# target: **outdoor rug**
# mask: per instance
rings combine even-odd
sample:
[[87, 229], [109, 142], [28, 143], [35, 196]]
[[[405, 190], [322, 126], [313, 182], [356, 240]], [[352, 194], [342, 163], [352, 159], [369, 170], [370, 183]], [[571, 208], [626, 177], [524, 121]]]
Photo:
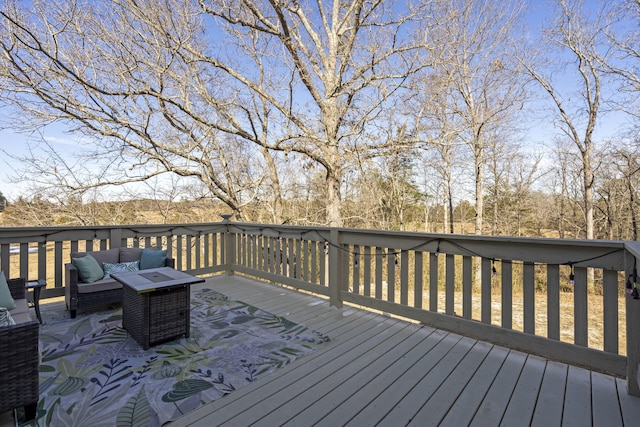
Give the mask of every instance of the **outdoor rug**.
[[191, 332], [189, 337], [154, 346], [145, 351], [121, 326], [121, 308], [81, 314], [74, 320], [66, 317], [45, 318], [46, 324], [41, 327], [42, 362], [40, 369], [40, 400], [35, 421], [23, 425], [42, 426], [159, 426], [238, 389], [313, 351], [329, 341], [327, 336], [239, 301], [231, 301], [225, 296], [208, 288], [191, 293]]

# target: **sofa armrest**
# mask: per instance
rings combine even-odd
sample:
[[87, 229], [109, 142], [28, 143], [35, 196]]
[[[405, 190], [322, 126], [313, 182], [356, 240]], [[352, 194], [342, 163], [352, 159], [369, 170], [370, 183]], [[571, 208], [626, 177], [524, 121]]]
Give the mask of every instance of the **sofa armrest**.
[[175, 259], [173, 258], [167, 257], [165, 261], [165, 266], [168, 267], [175, 268]]
[[12, 295], [13, 299], [26, 299], [26, 290], [25, 286], [26, 282], [26, 279], [22, 277], [18, 278], [6, 280], [9, 287], [11, 295]]

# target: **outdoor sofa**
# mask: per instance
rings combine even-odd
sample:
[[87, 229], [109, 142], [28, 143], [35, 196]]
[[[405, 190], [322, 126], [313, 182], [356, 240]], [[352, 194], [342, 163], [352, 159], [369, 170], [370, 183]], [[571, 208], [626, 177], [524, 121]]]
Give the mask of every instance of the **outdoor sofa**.
[[71, 252], [71, 263], [65, 264], [65, 303], [72, 319], [76, 317], [77, 310], [87, 310], [121, 303], [123, 296], [122, 284], [108, 276], [109, 273], [134, 269], [145, 269], [161, 267], [174, 267], [174, 259], [166, 256], [166, 251], [158, 248], [113, 248], [106, 250], [83, 252]]
[[[0, 413], [24, 406], [26, 421], [35, 418], [39, 394], [39, 365], [40, 361], [39, 346], [39, 322], [31, 319], [26, 297], [25, 278], [20, 278], [5, 280], [11, 294], [15, 308], [9, 309], [9, 317], [16, 323], [0, 326], [0, 378]], [[4, 287], [5, 277], [1, 271], [2, 276], [0, 286]], [[2, 301], [9, 296], [3, 293]], [[2, 308], [10, 304], [2, 302]], [[3, 321], [8, 318], [3, 316]]]

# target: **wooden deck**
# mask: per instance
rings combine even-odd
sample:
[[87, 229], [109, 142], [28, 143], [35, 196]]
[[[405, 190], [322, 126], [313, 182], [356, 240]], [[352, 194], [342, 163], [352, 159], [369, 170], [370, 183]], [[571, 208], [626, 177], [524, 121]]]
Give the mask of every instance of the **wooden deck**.
[[541, 358], [432, 328], [346, 306], [340, 309], [331, 308], [326, 299], [274, 286], [237, 276], [218, 276], [199, 286], [211, 288], [324, 333], [332, 339], [329, 345], [258, 381], [170, 423], [169, 427], [186, 426], [312, 426], [402, 426], [407, 425], [480, 426], [515, 425], [640, 426], [640, 398], [627, 395], [624, 380]]
[[[231, 394], [166, 425], [170, 427], [187, 426], [374, 426], [436, 425], [449, 426], [561, 426], [640, 426], [640, 398], [627, 395], [624, 380], [530, 355], [421, 325], [347, 306], [340, 309], [331, 308], [326, 299], [237, 276], [217, 276], [196, 287], [210, 288], [327, 334], [332, 340], [327, 346]], [[14, 426], [12, 413], [0, 414], [0, 427]], [[64, 303], [58, 302], [42, 309], [60, 309]]]

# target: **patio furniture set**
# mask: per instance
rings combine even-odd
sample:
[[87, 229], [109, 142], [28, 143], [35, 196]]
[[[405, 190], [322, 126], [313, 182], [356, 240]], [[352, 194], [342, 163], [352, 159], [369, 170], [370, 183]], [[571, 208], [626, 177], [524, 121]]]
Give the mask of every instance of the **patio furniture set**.
[[[190, 334], [190, 285], [203, 282], [205, 280], [174, 269], [174, 260], [166, 256], [166, 252], [157, 248], [113, 248], [108, 250], [71, 253], [71, 262], [65, 265], [65, 302], [71, 318], [75, 318], [78, 310], [88, 310], [121, 303], [123, 312], [122, 326], [145, 350], [153, 345]], [[7, 279], [0, 271], [0, 349], [2, 356], [0, 362], [0, 413], [19, 407], [25, 407], [25, 420], [35, 418], [39, 395], [38, 382], [38, 369], [40, 361], [39, 342], [39, 326], [42, 322], [39, 307], [39, 292], [47, 284], [43, 281], [27, 281], [23, 278]], [[33, 290], [33, 301], [38, 321], [31, 320], [26, 290]]]

